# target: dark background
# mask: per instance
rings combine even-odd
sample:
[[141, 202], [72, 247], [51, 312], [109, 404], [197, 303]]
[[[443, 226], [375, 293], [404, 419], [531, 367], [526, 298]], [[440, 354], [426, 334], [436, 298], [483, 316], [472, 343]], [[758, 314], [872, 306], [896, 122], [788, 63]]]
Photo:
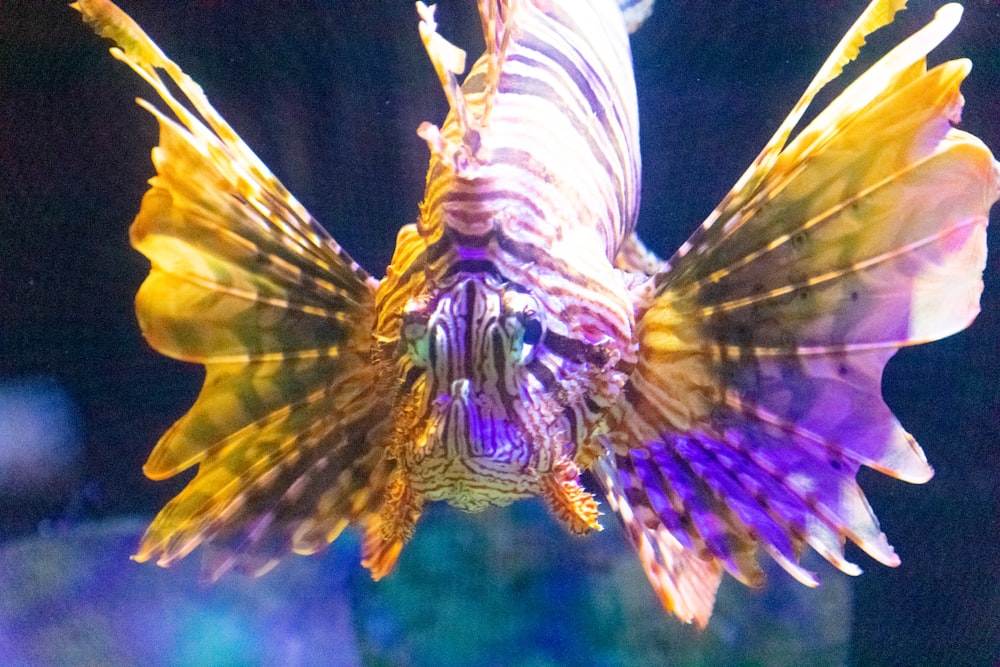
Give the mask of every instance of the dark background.
[[[158, 436], [189, 407], [200, 385], [202, 370], [160, 357], [145, 346], [135, 324], [131, 301], [149, 265], [127, 245], [127, 230], [152, 171], [148, 153], [156, 141], [155, 122], [131, 100], [153, 95], [62, 2], [0, 1], [0, 383], [42, 377], [60, 385], [76, 405], [81, 431], [78, 461], [40, 491], [0, 495], [0, 540], [32, 534], [41, 526], [138, 513], [151, 514], [181, 487], [183, 479], [154, 484], [141, 476], [140, 465]], [[204, 87], [213, 103], [269, 166], [357, 260], [377, 275], [388, 262], [398, 227], [416, 218], [428, 152], [414, 130], [421, 121], [441, 122], [447, 106], [420, 44], [413, 3], [390, 0], [361, 2], [301, 1], [275, 3], [201, 0], [190, 2], [121, 2], [158, 44]], [[881, 567], [856, 550], [849, 554], [867, 570], [856, 582], [851, 657], [856, 664], [991, 664], [1000, 658], [1000, 350], [1000, 254], [993, 230], [982, 313], [970, 330], [942, 342], [903, 351], [888, 365], [884, 395], [905, 426], [919, 439], [938, 474], [930, 483], [917, 487], [862, 471], [862, 483], [904, 565], [896, 569]], [[653, 17], [633, 39], [644, 153], [643, 200], [639, 231], [650, 246], [668, 256], [725, 193], [777, 126], [865, 2], [660, 2]], [[975, 68], [963, 88], [967, 103], [962, 126], [1000, 151], [1000, 8], [995, 0], [968, 1], [962, 26], [931, 58], [932, 63], [960, 55], [972, 58]], [[477, 55], [481, 41], [472, 1], [442, 0], [437, 11], [443, 34]], [[913, 0], [892, 26], [869, 38], [876, 55], [930, 18], [939, 3]]]

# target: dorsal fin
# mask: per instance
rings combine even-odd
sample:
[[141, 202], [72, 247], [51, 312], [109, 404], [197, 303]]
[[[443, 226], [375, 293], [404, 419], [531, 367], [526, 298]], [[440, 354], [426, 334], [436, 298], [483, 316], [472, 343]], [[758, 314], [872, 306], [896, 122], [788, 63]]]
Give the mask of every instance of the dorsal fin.
[[469, 108], [456, 76], [465, 72], [466, 52], [437, 33], [437, 24], [434, 17], [436, 5], [429, 6], [420, 1], [415, 4], [420, 18], [419, 31], [429, 57], [437, 73], [451, 110], [457, 120], [458, 136], [444, 136], [438, 126], [428, 122], [421, 123], [417, 134], [426, 141], [431, 151], [444, 162], [453, 164], [456, 172], [462, 173], [474, 157], [479, 145], [479, 123]]
[[480, 145], [479, 132], [487, 123], [497, 89], [512, 30], [513, 20], [518, 0], [479, 0], [478, 5], [486, 49], [487, 68], [485, 88], [483, 92], [484, 104], [478, 112], [473, 112], [466, 100], [457, 76], [466, 71], [466, 52], [450, 42], [437, 32], [437, 24], [434, 16], [436, 5], [416, 4], [420, 19], [419, 30], [429, 57], [437, 73], [451, 110], [457, 120], [458, 136], [444, 136], [438, 126], [425, 122], [418, 128], [418, 133], [428, 144], [432, 152], [461, 172], [473, 164]]
[[487, 78], [485, 89], [485, 104], [481, 120], [485, 126], [488, 119], [499, 83], [502, 67], [511, 38], [514, 14], [516, 10], [517, 0], [479, 0], [479, 11], [487, 50], [485, 55], [488, 59]]

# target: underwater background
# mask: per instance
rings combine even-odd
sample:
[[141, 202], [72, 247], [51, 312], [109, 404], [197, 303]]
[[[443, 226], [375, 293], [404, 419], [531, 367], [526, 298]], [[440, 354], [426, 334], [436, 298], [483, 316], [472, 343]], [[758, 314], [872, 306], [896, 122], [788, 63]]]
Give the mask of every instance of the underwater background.
[[[141, 464], [159, 436], [190, 406], [201, 384], [202, 368], [166, 359], [144, 345], [131, 305], [149, 264], [128, 246], [127, 231], [153, 170], [148, 153], [157, 141], [155, 121], [132, 100], [153, 94], [61, 0], [0, 0], [0, 665], [154, 664], [593, 665], [993, 665], [1000, 658], [1000, 226], [993, 220], [982, 314], [969, 330], [943, 341], [902, 351], [890, 362], [883, 383], [886, 400], [924, 448], [937, 476], [917, 487], [863, 469], [861, 482], [903, 564], [886, 569], [853, 547], [847, 554], [867, 571], [854, 580], [809, 556], [824, 586], [807, 590], [773, 566], [767, 588], [753, 592], [727, 577], [707, 631], [684, 627], [662, 610], [612, 516], [603, 534], [581, 539], [567, 535], [535, 501], [471, 516], [436, 506], [427, 514], [394, 573], [376, 585], [358, 563], [357, 537], [345, 534], [323, 556], [291, 559], [258, 581], [231, 575], [213, 587], [198, 584], [198, 552], [170, 571], [128, 561], [145, 523], [189, 478], [154, 483], [142, 477]], [[415, 219], [429, 155], [414, 130], [421, 121], [441, 122], [447, 105], [418, 36], [414, 5], [399, 0], [246, 2], [236, 0], [154, 1], [119, 3], [196, 82], [245, 140], [359, 263], [378, 275], [390, 258], [397, 228]], [[651, 19], [632, 39], [642, 124], [643, 200], [639, 231], [647, 244], [667, 257], [689, 235], [756, 155], [865, 2], [659, 2]], [[959, 56], [973, 59], [962, 126], [1000, 153], [1000, 2], [969, 0], [958, 31], [931, 55], [931, 64]], [[941, 3], [913, 0], [894, 24], [873, 35], [849, 77], [927, 21]], [[437, 13], [443, 34], [475, 55], [480, 51], [479, 23], [471, 0], [441, 0]]]

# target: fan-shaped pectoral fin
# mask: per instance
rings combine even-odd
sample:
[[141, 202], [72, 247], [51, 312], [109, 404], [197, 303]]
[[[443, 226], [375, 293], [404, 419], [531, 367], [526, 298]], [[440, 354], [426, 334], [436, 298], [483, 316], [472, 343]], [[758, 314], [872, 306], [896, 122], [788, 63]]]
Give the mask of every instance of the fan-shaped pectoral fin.
[[144, 469], [149, 478], [164, 479], [197, 465], [197, 475], [156, 517], [144, 536], [134, 559], [168, 566], [202, 544], [207, 545], [206, 574], [212, 581], [231, 568], [260, 574], [288, 553], [317, 553], [351, 523], [363, 523], [377, 509], [389, 471], [382, 450], [391, 410], [383, 392], [370, 390], [381, 378], [370, 354], [377, 282], [358, 265], [280, 182], [211, 105], [199, 86], [162, 52], [131, 18], [107, 0], [80, 0], [73, 5], [94, 30], [118, 43], [112, 52], [152, 86], [174, 117], [147, 102], [141, 102], [160, 122], [160, 140], [152, 155], [156, 173], [129, 234], [133, 246], [150, 260], [151, 270], [136, 299], [137, 319], [149, 344], [165, 355], [206, 366], [206, 379], [196, 403], [159, 441]]
[[[638, 362], [608, 420], [613, 447], [594, 469], [665, 605], [683, 618], [707, 621], [722, 570], [752, 586], [763, 580], [755, 554], [763, 550], [800, 582], [814, 587], [820, 581], [798, 561], [809, 546], [843, 572], [856, 576], [862, 570], [845, 558], [844, 545], [849, 539], [882, 564], [900, 564], [855, 477], [862, 465], [914, 483], [926, 482], [933, 473], [915, 440], [896, 419], [881, 395], [883, 370], [897, 349], [954, 334], [969, 324], [979, 311], [989, 209], [1000, 193], [999, 165], [979, 139], [953, 127], [963, 105], [959, 85], [969, 70], [968, 61], [949, 61], [927, 71], [925, 55], [953, 29], [961, 9], [949, 4], [931, 24], [903, 42], [857, 78], [786, 145], [804, 102], [716, 211], [651, 281], [655, 289], [637, 302]], [[855, 55], [866, 34], [887, 22], [899, 2], [874, 2], [825, 65], [802, 100], [807, 101]]]

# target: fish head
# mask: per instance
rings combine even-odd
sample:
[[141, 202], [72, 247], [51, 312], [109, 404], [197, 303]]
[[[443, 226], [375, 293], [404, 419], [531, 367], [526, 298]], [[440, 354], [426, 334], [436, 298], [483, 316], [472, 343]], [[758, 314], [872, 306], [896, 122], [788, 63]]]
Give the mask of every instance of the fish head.
[[526, 371], [545, 334], [545, 313], [536, 299], [525, 289], [496, 277], [479, 274], [459, 274], [432, 293], [409, 300], [402, 314], [400, 341], [405, 357], [401, 382], [405, 390], [400, 416], [406, 436], [401, 444], [399, 459], [410, 472], [412, 481], [427, 498], [446, 500], [464, 509], [479, 509], [533, 494], [539, 470], [550, 467], [552, 433], [539, 428]]

